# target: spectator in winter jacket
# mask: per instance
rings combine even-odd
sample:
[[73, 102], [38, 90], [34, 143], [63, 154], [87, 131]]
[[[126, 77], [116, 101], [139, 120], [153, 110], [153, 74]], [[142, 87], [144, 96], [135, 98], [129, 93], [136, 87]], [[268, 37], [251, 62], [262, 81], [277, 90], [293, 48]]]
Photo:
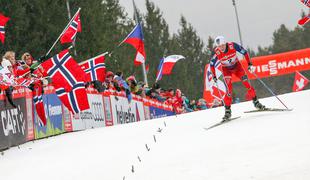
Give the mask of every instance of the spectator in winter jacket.
[[196, 100], [191, 100], [189, 106], [189, 108], [193, 110], [193, 111], [197, 111], [198, 109], [197, 110]]
[[130, 103], [132, 99], [132, 97], [129, 86], [128, 85], [124, 79], [123, 78], [123, 73], [119, 71], [120, 72], [115, 73], [115, 75], [113, 79], [114, 83], [114, 85], [117, 91], [119, 91], [124, 90], [126, 94], [126, 96], [129, 102]]
[[[5, 53], [2, 60], [1, 65], [3, 68], [7, 68], [11, 73], [6, 75], [13, 81], [14, 79], [14, 73], [13, 66], [10, 60], [8, 59], [12, 59], [15, 60], [15, 53], [11, 51], [9, 51]], [[14, 89], [12, 85], [10, 86], [2, 86], [6, 96], [8, 100], [12, 107], [16, 108], [17, 106], [14, 104], [12, 94]]]
[[190, 108], [190, 102], [188, 98], [183, 94], [182, 95], [183, 105], [186, 111], [189, 112], [193, 112], [194, 110]]
[[22, 65], [16, 61], [15, 56], [15, 52], [11, 51], [7, 51], [3, 57], [3, 59], [9, 60], [11, 62], [13, 70], [13, 73], [15, 77], [22, 76], [24, 76], [30, 72], [30, 68], [24, 69]]
[[133, 76], [128, 76], [130, 77], [126, 78], [126, 81], [130, 88], [131, 93], [136, 94], [137, 94], [137, 93], [139, 90], [139, 88], [136, 80], [134, 76], [132, 75]]
[[106, 74], [105, 82], [103, 82], [103, 86], [104, 86], [106, 90], [115, 90], [114, 85], [113, 79], [114, 77], [114, 73], [110, 71], [109, 70]]
[[138, 86], [138, 90], [136, 94], [141, 96], [143, 98], [147, 97], [146, 96], [146, 90], [145, 83], [141, 81], [137, 83], [139, 84], [136, 86]]
[[161, 102], [164, 102], [166, 99], [161, 96], [160, 97], [161, 89], [161, 88], [159, 84], [157, 83], [155, 83], [150, 90], [146, 90], [146, 96], [150, 96], [149, 97], [157, 100]]
[[199, 110], [203, 110], [207, 109], [206, 102], [204, 99], [199, 99], [197, 103], [197, 107]]

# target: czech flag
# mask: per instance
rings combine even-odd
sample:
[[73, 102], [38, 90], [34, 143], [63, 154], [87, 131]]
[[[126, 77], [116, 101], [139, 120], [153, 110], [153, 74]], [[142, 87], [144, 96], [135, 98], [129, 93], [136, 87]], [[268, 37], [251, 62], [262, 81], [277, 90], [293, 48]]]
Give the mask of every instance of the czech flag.
[[185, 59], [185, 57], [181, 55], [171, 55], [169, 56], [165, 58], [164, 58], [162, 70], [162, 74], [165, 75], [170, 75], [174, 66], [176, 62], [182, 59]]
[[138, 23], [134, 28], [131, 33], [127, 36], [123, 42], [124, 42], [133, 46], [137, 51], [136, 56], [134, 62], [135, 65], [138, 66], [145, 62], [146, 57], [145, 53], [143, 37], [142, 26]]

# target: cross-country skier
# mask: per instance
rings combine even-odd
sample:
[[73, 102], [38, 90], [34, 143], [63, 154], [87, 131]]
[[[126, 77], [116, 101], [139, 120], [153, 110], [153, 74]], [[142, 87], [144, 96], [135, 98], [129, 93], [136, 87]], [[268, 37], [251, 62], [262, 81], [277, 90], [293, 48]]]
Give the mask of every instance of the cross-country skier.
[[210, 66], [214, 81], [216, 82], [217, 80], [215, 73], [215, 65], [217, 61], [221, 61], [220, 62], [222, 66], [222, 71], [224, 78], [224, 80], [227, 86], [227, 91], [223, 98], [224, 103], [225, 107], [225, 114], [222, 121], [228, 120], [231, 116], [232, 91], [233, 88], [232, 83], [232, 74], [233, 74], [240, 79], [247, 90], [247, 96], [252, 98], [255, 108], [262, 110], [266, 107], [260, 103], [257, 98], [255, 90], [251, 85], [244, 69], [239, 61], [237, 56], [237, 52], [241, 53], [245, 58], [248, 64], [248, 70], [252, 73], [254, 72], [254, 68], [250, 59], [248, 52], [241, 46], [236, 43], [232, 42], [226, 42], [224, 36], [219, 36], [215, 38], [215, 46], [212, 58], [210, 62]]

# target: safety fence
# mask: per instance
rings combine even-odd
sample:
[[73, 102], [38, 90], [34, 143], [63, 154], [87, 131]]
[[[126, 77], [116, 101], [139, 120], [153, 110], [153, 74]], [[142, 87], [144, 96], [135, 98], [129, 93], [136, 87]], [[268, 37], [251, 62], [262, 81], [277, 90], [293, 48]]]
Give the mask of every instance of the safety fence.
[[39, 125], [39, 121], [33, 104], [32, 93], [28, 88], [19, 88], [13, 91], [13, 96], [14, 102], [17, 106], [17, 108], [12, 107], [10, 103], [6, 101], [6, 97], [1, 92], [0, 99], [0, 150], [2, 150], [30, 141], [69, 132], [83, 130], [91, 128], [110, 126], [135, 122], [173, 115], [174, 114], [172, 106], [164, 104], [154, 100], [143, 98], [133, 95], [133, 100], [129, 103], [124, 92], [106, 91], [103, 93], [98, 93], [94, 89], [88, 88], [87, 90], [90, 109], [77, 114], [73, 114], [64, 106], [58, 98], [53, 87], [49, 86], [44, 89], [43, 101], [45, 109], [45, 114], [47, 118], [47, 125], [43, 127]]

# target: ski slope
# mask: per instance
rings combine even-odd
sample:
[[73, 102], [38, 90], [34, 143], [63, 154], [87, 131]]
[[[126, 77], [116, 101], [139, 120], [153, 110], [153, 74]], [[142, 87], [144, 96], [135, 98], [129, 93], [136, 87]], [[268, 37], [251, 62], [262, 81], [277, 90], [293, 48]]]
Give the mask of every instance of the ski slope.
[[[242, 112], [254, 108], [251, 102], [237, 104], [232, 106], [233, 116], [243, 116], [238, 119], [217, 127], [208, 131], [203, 129], [220, 121], [223, 114], [223, 108], [218, 108], [176, 116], [142, 122], [70, 133], [38, 141], [32, 142], [6, 150], [0, 158], [0, 180], [21, 180], [25, 179], [38, 180], [56, 180], [60, 179], [71, 180], [171, 180], [246, 180], [250, 179], [261, 180], [305, 180], [310, 178], [310, 90], [278, 96], [291, 108], [295, 109], [291, 112], [264, 112], [248, 114]], [[282, 108], [275, 98], [267, 98], [260, 101], [267, 106]]]

